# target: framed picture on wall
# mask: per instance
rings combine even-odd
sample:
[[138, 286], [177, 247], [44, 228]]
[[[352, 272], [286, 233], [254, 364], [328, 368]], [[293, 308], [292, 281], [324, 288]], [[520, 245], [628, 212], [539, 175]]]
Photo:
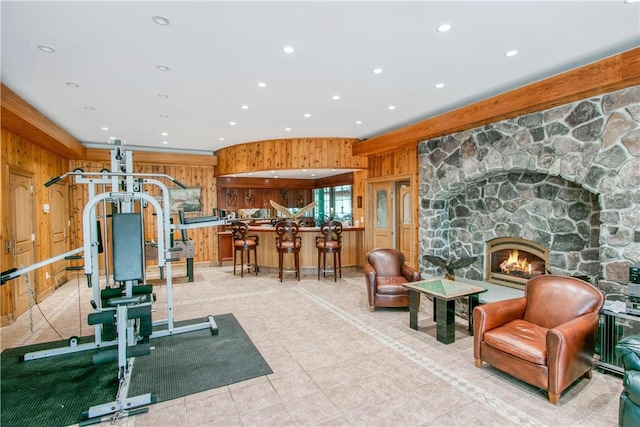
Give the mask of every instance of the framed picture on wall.
[[201, 194], [201, 187], [193, 187], [191, 188], [169, 188], [169, 193], [171, 212], [177, 212], [182, 209], [185, 212], [200, 212], [202, 209], [200, 196]]

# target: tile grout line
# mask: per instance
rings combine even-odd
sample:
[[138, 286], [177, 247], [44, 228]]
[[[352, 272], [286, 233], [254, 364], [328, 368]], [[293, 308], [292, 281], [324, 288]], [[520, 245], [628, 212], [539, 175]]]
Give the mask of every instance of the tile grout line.
[[518, 425], [525, 426], [542, 425], [542, 423], [534, 418], [478, 387], [451, 371], [434, 362], [430, 359], [407, 346], [386, 335], [374, 328], [365, 324], [360, 320], [327, 301], [301, 288], [296, 288], [296, 291], [304, 295], [312, 301], [343, 319], [381, 343], [394, 350], [410, 360], [418, 364], [443, 380], [452, 383], [475, 400], [487, 405], [496, 412]]

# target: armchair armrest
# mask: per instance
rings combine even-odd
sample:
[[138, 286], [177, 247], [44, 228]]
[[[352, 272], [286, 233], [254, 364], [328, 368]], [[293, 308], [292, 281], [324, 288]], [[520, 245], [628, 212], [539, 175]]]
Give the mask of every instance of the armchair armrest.
[[622, 339], [616, 344], [615, 351], [616, 355], [622, 359], [625, 370], [635, 370], [640, 371], [640, 334], [635, 334]]
[[406, 264], [402, 264], [402, 275], [406, 278], [408, 282], [413, 282], [421, 280], [421, 276], [420, 273], [413, 268]]
[[599, 317], [599, 313], [587, 313], [549, 330], [546, 337], [547, 353], [547, 364], [549, 371], [549, 391], [558, 394], [579, 377], [592, 366], [596, 340]]
[[374, 268], [371, 264], [366, 264], [364, 269], [364, 273], [366, 281], [366, 285], [368, 296], [370, 302], [374, 301], [375, 292], [376, 288], [376, 280], [377, 274]]
[[475, 307], [473, 312], [474, 344], [474, 357], [480, 360], [480, 347], [485, 332], [505, 324], [513, 320], [522, 318], [526, 307], [526, 296], [521, 298], [499, 301]]

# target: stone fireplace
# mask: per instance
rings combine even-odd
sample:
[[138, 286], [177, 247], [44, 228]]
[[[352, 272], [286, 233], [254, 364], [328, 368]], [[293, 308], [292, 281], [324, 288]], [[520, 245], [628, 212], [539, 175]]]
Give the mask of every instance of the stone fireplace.
[[[492, 262], [486, 249], [494, 239], [525, 239], [549, 252], [541, 257], [547, 272], [587, 279], [605, 292], [622, 292], [627, 283], [629, 266], [640, 265], [640, 86], [631, 88], [422, 142], [419, 146], [419, 205], [420, 271], [424, 274], [443, 274], [441, 270], [421, 256], [434, 255], [453, 260], [469, 257], [478, 257], [471, 266], [456, 271], [457, 276], [483, 281], [491, 277]], [[521, 286], [526, 279], [518, 283], [507, 286]]]

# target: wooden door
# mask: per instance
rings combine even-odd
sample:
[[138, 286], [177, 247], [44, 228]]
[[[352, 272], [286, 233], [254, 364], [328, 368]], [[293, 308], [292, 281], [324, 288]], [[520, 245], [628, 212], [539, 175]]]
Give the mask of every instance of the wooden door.
[[412, 194], [411, 187], [406, 183], [401, 183], [399, 186], [398, 220], [397, 222], [398, 230], [397, 234], [398, 238], [398, 248], [404, 255], [407, 264], [412, 265], [413, 261], [412, 250], [413, 246], [412, 237], [413, 233], [412, 220]]
[[[68, 189], [67, 185], [59, 183], [49, 187], [49, 197], [50, 205], [49, 209], [50, 225], [50, 234], [51, 256], [56, 256], [68, 251], [68, 232], [69, 228], [68, 217]], [[52, 273], [55, 288], [59, 287], [67, 281], [66, 267], [69, 262], [62, 260], [51, 264], [51, 275]]]
[[[32, 174], [11, 169], [9, 178], [10, 196], [9, 205], [11, 222], [9, 230], [12, 255], [12, 267], [20, 269], [34, 264], [35, 256], [35, 249], [33, 182]], [[29, 298], [27, 284], [23, 275], [9, 282], [13, 288], [13, 315], [15, 319], [29, 309]], [[35, 275], [33, 271], [28, 273], [28, 284], [34, 295], [35, 300], [36, 290]]]
[[372, 184], [372, 200], [369, 202], [373, 204], [371, 211], [373, 217], [371, 223], [373, 226], [373, 248], [395, 248], [394, 229], [394, 202], [393, 185], [389, 182]]

